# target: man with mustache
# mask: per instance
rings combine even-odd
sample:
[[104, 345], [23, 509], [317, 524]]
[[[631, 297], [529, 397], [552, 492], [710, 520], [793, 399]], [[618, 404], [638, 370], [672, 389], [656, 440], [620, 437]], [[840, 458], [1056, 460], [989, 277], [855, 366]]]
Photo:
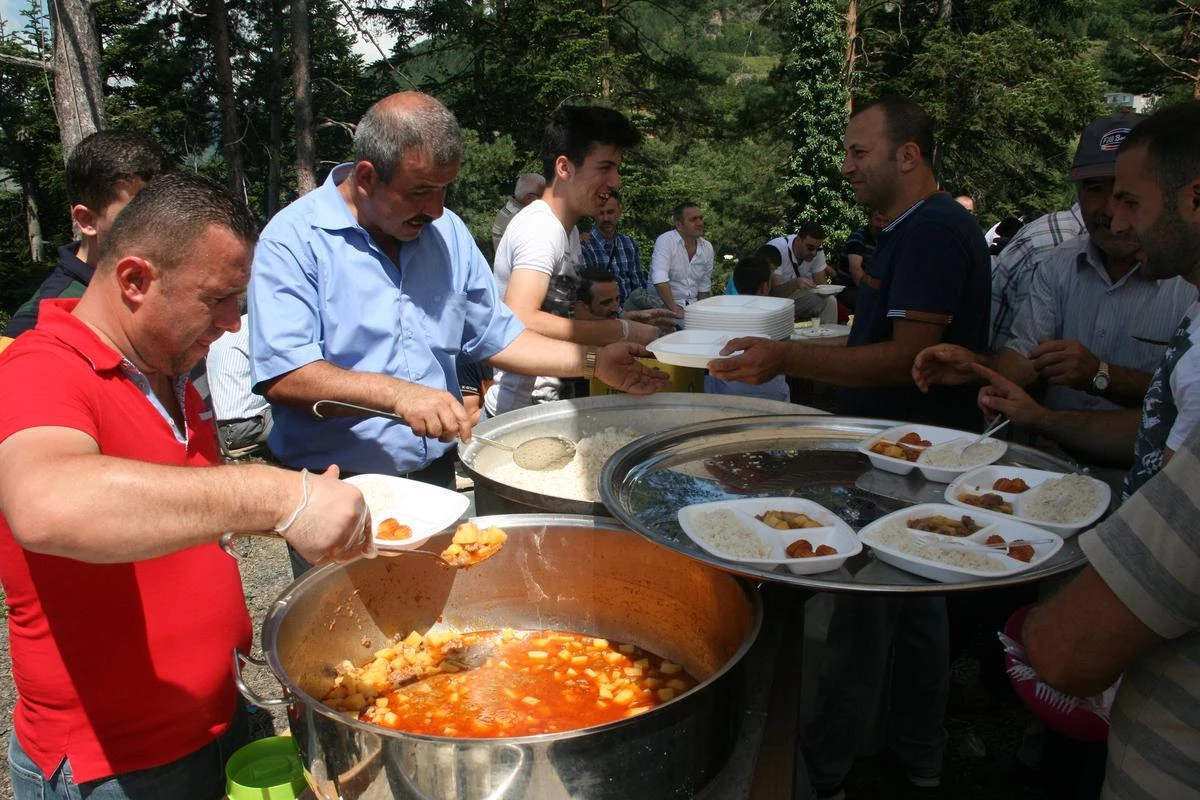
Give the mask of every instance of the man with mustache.
[[[256, 249], [250, 291], [251, 347], [255, 388], [272, 402], [274, 425], [268, 442], [273, 453], [287, 465], [315, 469], [336, 461], [346, 472], [400, 475], [449, 487], [453, 486], [454, 439], [470, 440], [472, 423], [463, 403], [455, 371], [458, 359], [477, 360], [508, 371], [569, 377], [596, 375], [620, 389], [645, 394], [665, 387], [667, 375], [642, 367], [634, 358], [647, 352], [631, 341], [599, 349], [549, 338], [526, 328], [503, 304], [488, 265], [463, 221], [443, 206], [447, 186], [458, 176], [463, 150], [462, 135], [453, 114], [435, 99], [417, 91], [386, 96], [369, 109], [355, 130], [355, 161], [335, 167], [323, 185], [277, 214], [265, 228]], [[322, 399], [338, 400], [400, 416], [403, 422], [371, 415], [318, 419], [312, 405]]]
[[1033, 274], [1028, 295], [1012, 327], [1012, 338], [991, 357], [941, 343], [918, 354], [914, 369], [919, 385], [977, 380], [966, 364], [982, 363], [1029, 391], [1044, 391], [1043, 405], [1054, 410], [1109, 410], [1140, 407], [1153, 372], [1180, 317], [1196, 297], [1196, 288], [1179, 278], [1160, 280], [1147, 275], [1138, 262], [1139, 241], [1129, 232], [1118, 234], [1111, 231], [1111, 208], [1117, 150], [1127, 134], [1143, 119], [1137, 115], [1119, 115], [1098, 120], [1089, 126], [1081, 138], [1071, 171], [1086, 232], [1050, 250]]

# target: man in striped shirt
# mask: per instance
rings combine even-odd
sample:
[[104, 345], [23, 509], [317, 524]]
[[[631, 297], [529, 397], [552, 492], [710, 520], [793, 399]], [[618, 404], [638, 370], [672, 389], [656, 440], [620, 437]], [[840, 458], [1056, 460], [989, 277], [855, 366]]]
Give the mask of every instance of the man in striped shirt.
[[[1079, 538], [1090, 565], [1055, 597], [1030, 615], [1023, 636], [1031, 662], [1044, 681], [1064, 692], [1083, 697], [1097, 694], [1123, 677], [1111, 714], [1104, 798], [1112, 800], [1194, 797], [1200, 782], [1200, 428], [1193, 428], [1176, 450], [1168, 444], [1162, 455], [1163, 468], [1145, 481], [1109, 520]], [[1200, 283], [1200, 101], [1191, 101], [1154, 114], [1122, 146], [1116, 175], [1114, 230], [1132, 229], [1143, 242], [1147, 272], [1159, 276], [1178, 274]], [[1163, 386], [1164, 398], [1153, 408], [1148, 399], [1141, 434], [1145, 434], [1167, 409], [1168, 387]]]
[[1076, 183], [1080, 201], [1068, 210], [1045, 215], [1025, 225], [1000, 254], [992, 273], [992, 306], [990, 346], [993, 352], [999, 352], [1014, 337], [1013, 326], [1028, 297], [1035, 274], [1056, 248], [1088, 230], [1081, 205], [1097, 182], [1107, 183], [1105, 197], [1110, 194], [1117, 148], [1127, 132], [1143, 118], [1135, 114], [1117, 114], [1093, 121], [1081, 135], [1070, 173], [1070, 179]]

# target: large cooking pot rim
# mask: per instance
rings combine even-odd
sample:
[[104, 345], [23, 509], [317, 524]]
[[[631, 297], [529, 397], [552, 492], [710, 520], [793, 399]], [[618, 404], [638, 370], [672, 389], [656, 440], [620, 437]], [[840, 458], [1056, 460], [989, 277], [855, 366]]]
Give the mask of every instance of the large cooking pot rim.
[[[347, 714], [334, 710], [296, 685], [284, 668], [275, 647], [266, 647], [268, 642], [274, 642], [284, 614], [294, 595], [302, 594], [306, 585], [319, 581], [324, 573], [345, 568], [345, 564], [330, 564], [308, 571], [277, 599], [269, 609], [263, 622], [262, 641], [268, 666], [294, 706], [298, 701], [317, 714], [360, 731], [376, 735], [393, 734], [428, 743], [479, 742], [514, 745], [534, 744], [551, 741], [556, 742], [613, 730], [645, 718], [643, 714], [583, 728], [519, 737], [499, 737], [437, 736], [398, 730], [363, 722]], [[689, 700], [692, 696], [718, 680], [739, 665], [759, 635], [763, 618], [762, 604], [757, 585], [740, 576], [723, 573], [733, 580], [745, 596], [750, 608], [751, 618], [747, 634], [736, 651], [721, 667], [690, 690], [653, 709], [648, 714]], [[547, 514], [508, 514], [476, 518], [472, 520], [481, 527], [519, 524], [523, 527], [556, 525], [607, 530], [639, 536], [615, 520], [581, 515]], [[413, 557], [437, 559], [436, 555], [418, 552], [403, 552], [397, 556], [379, 557]]]

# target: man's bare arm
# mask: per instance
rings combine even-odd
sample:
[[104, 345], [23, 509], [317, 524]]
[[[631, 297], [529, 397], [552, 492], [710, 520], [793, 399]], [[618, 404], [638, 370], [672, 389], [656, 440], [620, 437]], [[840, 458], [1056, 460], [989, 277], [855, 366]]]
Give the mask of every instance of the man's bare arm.
[[683, 310], [677, 305], [673, 297], [673, 293], [671, 288], [669, 282], [655, 284], [655, 288], [667, 308], [678, 314], [682, 314]]
[[[584, 371], [587, 348], [577, 344], [548, 338], [527, 329], [503, 350], [486, 360], [489, 365], [520, 374], [574, 377], [582, 375]], [[666, 373], [646, 367], [635, 359], [652, 355], [643, 347], [633, 342], [624, 341], [607, 345], [598, 352], [595, 375], [611, 386], [635, 394], [647, 394], [665, 389], [670, 381]]]
[[[1039, 344], [1031, 353], [1031, 364], [1049, 384], [1066, 386], [1082, 391], [1092, 391], [1094, 378], [1099, 369], [1100, 359], [1089, 351], [1083, 344], [1075, 340], [1049, 340]], [[1109, 385], [1103, 396], [1114, 403], [1130, 408], [1140, 408], [1152, 378], [1151, 374], [1115, 364], [1109, 364]]]
[[944, 330], [943, 325], [905, 320], [895, 320], [893, 327], [893, 339], [886, 342], [834, 350], [824, 346], [749, 338], [732, 340], [725, 348], [725, 352], [744, 351], [739, 357], [710, 361], [709, 368], [714, 377], [760, 384], [780, 373], [850, 387], [886, 386], [911, 384], [913, 360], [921, 350], [939, 341]]
[[309, 410], [316, 401], [324, 399], [337, 400], [401, 415], [416, 434], [448, 441], [470, 431], [469, 416], [458, 399], [448, 391], [427, 387], [382, 374], [347, 370], [325, 361], [315, 361], [261, 384], [261, 391], [270, 402]]
[[1089, 458], [1111, 463], [1128, 464], [1132, 459], [1140, 414], [1135, 408], [1109, 411], [1057, 411], [1048, 409], [1034, 401], [1022, 388], [995, 372], [977, 364], [971, 367], [989, 384], [980, 390], [979, 405], [986, 413], [1005, 413], [1016, 425], [1034, 430]]
[[1070, 583], [1048, 601], [1032, 611], [1024, 625], [1023, 638], [1030, 662], [1044, 681], [1059, 690], [1078, 697], [1088, 697], [1106, 690], [1142, 653], [1163, 640], [1138, 619], [1111, 590], [1094, 568], [1089, 566]]
[[[0, 445], [0, 506], [17, 542], [28, 551], [100, 563], [115, 563], [158, 557], [189, 547], [217, 541], [225, 531], [272, 530], [285, 524], [304, 499], [302, 474], [263, 465], [200, 467], [166, 466], [102, 455], [95, 441], [82, 431], [61, 427], [38, 427], [15, 432]], [[338, 480], [336, 467], [324, 475], [308, 475], [308, 505], [285, 531], [285, 537], [311, 562], [348, 557], [373, 550], [365, 531], [369, 518], [360, 490]]]
[[[624, 328], [619, 320], [577, 320], [556, 316], [541, 309], [550, 285], [550, 276], [535, 269], [513, 269], [505, 294], [504, 301], [528, 329], [553, 339], [574, 342], [580, 344], [600, 346], [622, 340]], [[653, 340], [658, 333], [653, 326], [629, 320], [630, 339], [644, 344]]]

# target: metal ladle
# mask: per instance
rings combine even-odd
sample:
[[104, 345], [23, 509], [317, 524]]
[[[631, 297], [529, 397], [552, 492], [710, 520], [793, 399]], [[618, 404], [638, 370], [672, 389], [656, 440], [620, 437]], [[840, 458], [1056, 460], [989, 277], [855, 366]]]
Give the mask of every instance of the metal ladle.
[[[514, 446], [474, 433], [472, 438], [490, 446], [510, 452], [517, 466], [533, 471], [542, 471], [559, 469], [567, 465], [576, 455], [576, 444], [566, 438], [557, 436], [542, 436], [533, 438]], [[320, 412], [320, 408], [325, 405], [334, 406], [404, 422], [404, 418], [400, 415], [336, 400], [320, 400], [313, 404], [312, 412], [317, 418], [324, 419], [328, 417]]]

